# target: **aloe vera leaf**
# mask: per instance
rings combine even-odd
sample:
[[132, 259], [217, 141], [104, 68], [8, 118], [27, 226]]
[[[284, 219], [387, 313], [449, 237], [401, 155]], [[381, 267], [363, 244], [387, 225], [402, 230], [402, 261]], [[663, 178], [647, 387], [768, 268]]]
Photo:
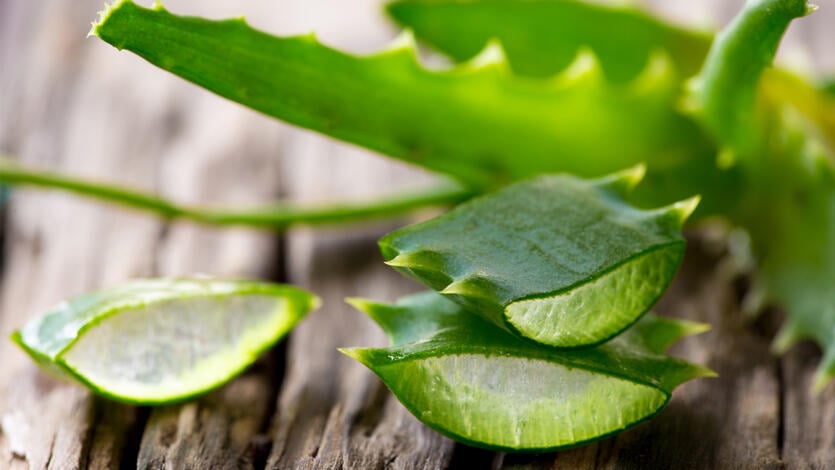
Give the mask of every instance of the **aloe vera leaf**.
[[397, 215], [422, 207], [454, 204], [470, 197], [471, 193], [452, 181], [443, 182], [425, 190], [398, 194], [374, 201], [314, 206], [299, 206], [286, 203], [251, 209], [225, 209], [182, 205], [160, 197], [124, 187], [77, 178], [44, 170], [31, 168], [19, 164], [7, 157], [0, 156], [0, 182], [21, 186], [30, 186], [69, 191], [92, 198], [154, 213], [169, 219], [186, 219], [201, 223], [215, 225], [243, 225], [276, 230], [283, 230], [294, 225], [311, 225], [345, 223]]
[[149, 279], [132, 281], [117, 287], [83, 295], [58, 305], [42, 316], [34, 319], [12, 335], [12, 340], [20, 346], [45, 370], [58, 377], [79, 382], [97, 393], [122, 402], [153, 404], [183, 400], [210, 390], [229, 380], [257, 359], [259, 355], [288, 333], [320, 301], [308, 293], [292, 286], [246, 281], [225, 281], [209, 279]]
[[750, 170], [755, 175], [749, 183], [739, 220], [750, 234], [753, 253], [759, 258], [756, 275], [759, 290], [764, 300], [784, 307], [787, 313], [786, 321], [774, 343], [774, 352], [783, 353], [799, 340], [815, 340], [825, 352], [813, 385], [815, 391], [821, 391], [835, 376], [835, 292], [831, 286], [835, 275], [835, 171], [832, 164], [833, 153], [814, 137], [814, 125], [801, 114], [785, 107], [777, 117], [781, 129], [773, 133], [769, 141], [770, 151], [761, 155], [762, 165]]
[[588, 346], [608, 340], [631, 325], [657, 301], [678, 270], [685, 244], [679, 229], [698, 203], [696, 198], [654, 210], [641, 210], [628, 205], [623, 198], [644, 174], [641, 166], [628, 171], [591, 181], [565, 175], [547, 175], [514, 184], [493, 193], [473, 199], [432, 220], [395, 231], [380, 240], [380, 247], [387, 264], [416, 279], [497, 325], [537, 342], [563, 348]]
[[734, 152], [749, 155], [756, 152], [758, 143], [763, 141], [757, 109], [757, 90], [764, 70], [771, 66], [781, 39], [792, 20], [806, 15], [814, 9], [806, 0], [748, 0], [744, 8], [728, 27], [722, 30], [715, 39], [701, 72], [692, 84], [691, 106], [698, 117], [716, 138]]
[[691, 76], [697, 72], [710, 46], [711, 35], [667, 24], [630, 5], [604, 5], [574, 0], [399, 0], [387, 5], [388, 14], [400, 24], [412, 29], [418, 37], [458, 61], [466, 61], [475, 56], [490, 39], [498, 38], [505, 47], [514, 72], [523, 75], [545, 77], [556, 73], [568, 66], [581, 48], [590, 47], [600, 59], [602, 67], [609, 79], [615, 82], [625, 82], [637, 77], [654, 51], [663, 50], [669, 55], [682, 76]]
[[644, 190], [648, 200], [673, 200], [692, 193], [700, 178], [711, 179], [717, 201], [730, 199], [721, 192], [736, 187], [716, 176], [712, 160], [715, 150], [700, 128], [670, 106], [678, 97], [679, 80], [666, 54], [656, 54], [639, 77], [625, 86], [607, 83], [593, 54], [582, 53], [568, 70], [550, 79], [526, 79], [512, 76], [497, 44], [471, 63], [445, 71], [429, 71], [416, 62], [414, 44], [407, 40], [369, 58], [352, 56], [321, 45], [311, 36], [277, 38], [252, 29], [242, 20], [213, 21], [172, 15], [162, 8], [146, 9], [124, 0], [106, 10], [93, 32], [109, 43], [134, 52], [153, 63], [225, 97], [272, 116], [456, 178], [477, 191], [543, 172], [567, 172], [589, 177], [606, 174], [645, 160], [650, 171]]
[[707, 330], [704, 325], [647, 315], [631, 329], [609, 342], [593, 348], [566, 351], [544, 348], [520, 339], [464, 310], [460, 306], [431, 291], [402, 299], [393, 306], [355, 299], [349, 301], [365, 312], [387, 332], [393, 344], [386, 348], [354, 348], [341, 351], [370, 368], [416, 417], [432, 428], [459, 441], [481, 447], [515, 451], [545, 451], [575, 446], [619, 432], [653, 416], [663, 408], [675, 387], [690, 379], [715, 375], [710, 370], [663, 354], [668, 345], [682, 337]]
[[800, 339], [814, 339], [825, 352], [813, 386], [819, 392], [835, 375], [835, 295], [832, 288], [835, 270], [835, 150], [831, 144], [832, 100], [796, 77], [769, 67], [788, 22], [811, 11], [806, 2], [791, 0], [761, 0], [748, 2], [736, 20], [717, 39], [696, 91], [697, 115], [737, 157], [738, 163], [745, 175], [745, 185], [734, 220], [746, 228], [750, 235], [753, 252], [758, 259], [757, 276], [759, 293], [765, 301], [784, 306], [788, 317], [774, 344], [775, 352], [783, 352]]

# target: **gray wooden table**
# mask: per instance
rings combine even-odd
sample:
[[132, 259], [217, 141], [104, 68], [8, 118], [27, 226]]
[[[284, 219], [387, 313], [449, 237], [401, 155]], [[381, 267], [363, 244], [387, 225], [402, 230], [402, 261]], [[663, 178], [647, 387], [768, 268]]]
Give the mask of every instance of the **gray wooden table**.
[[[381, 345], [386, 341], [375, 325], [341, 301], [347, 295], [389, 300], [420, 288], [383, 265], [374, 243], [381, 234], [409, 220], [318, 230], [297, 229], [283, 235], [240, 229], [215, 229], [165, 221], [57, 193], [19, 190], [4, 207], [0, 334], [4, 338], [29, 318], [65, 298], [131, 278], [196, 273], [254, 277], [294, 283], [317, 291], [325, 304], [244, 375], [212, 394], [182, 405], [146, 409], [116, 404], [45, 376], [8, 341], [0, 340], [0, 469], [91, 468], [643, 468], [835, 468], [835, 386], [814, 397], [808, 391], [819, 351], [805, 344], [778, 360], [767, 349], [781, 315], [772, 311], [753, 324], [740, 316], [739, 303], [746, 287], [723, 262], [722, 249], [703, 235], [692, 239], [682, 272], [657, 309], [662, 313], [712, 323], [711, 333], [685, 340], [673, 352], [718, 370], [720, 379], [694, 381], [680, 388], [668, 408], [653, 420], [616, 437], [560, 454], [507, 455], [460, 446], [419, 424], [368, 371], [335, 351], [338, 346]], [[283, 198], [311, 202], [364, 198], [427, 184], [429, 176], [371, 154], [280, 124], [209, 94], [85, 35], [101, 0], [0, 0], [0, 152], [12, 153], [28, 163], [147, 189], [186, 203], [254, 204]], [[284, 34], [317, 30], [325, 42], [361, 53], [377, 49], [396, 33], [380, 17], [378, 2], [309, 0], [241, 2], [171, 0], [167, 5], [173, 11], [230, 17], [245, 12], [257, 27]], [[794, 49], [807, 47], [830, 68], [835, 58], [826, 45], [828, 11], [813, 19], [818, 25], [793, 34]], [[669, 14], [698, 18], [727, 17], [737, 2], [659, 2]]]

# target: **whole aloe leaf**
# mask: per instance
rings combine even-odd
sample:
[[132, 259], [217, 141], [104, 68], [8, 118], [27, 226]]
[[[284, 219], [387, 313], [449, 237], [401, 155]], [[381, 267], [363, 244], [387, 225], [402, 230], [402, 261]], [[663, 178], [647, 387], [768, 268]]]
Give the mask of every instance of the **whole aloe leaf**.
[[382, 238], [379, 245], [388, 264], [413, 277], [497, 325], [540, 343], [563, 348], [586, 346], [602, 342], [621, 332], [652, 307], [674, 276], [681, 261], [685, 243], [680, 233], [682, 223], [695, 208], [698, 199], [690, 199], [665, 208], [648, 211], [631, 207], [622, 198], [641, 178], [643, 171], [641, 167], [598, 180], [589, 181], [566, 175], [547, 175], [511, 185], [494, 193], [473, 199], [432, 220], [396, 231]]
[[399, 0], [388, 5], [388, 12], [399, 23], [414, 30], [417, 36], [459, 61], [470, 60], [491, 39], [498, 38], [505, 47], [514, 72], [524, 75], [537, 76], [553, 75], [569, 65], [579, 49], [590, 47], [600, 59], [607, 76], [615, 82], [629, 81], [639, 74], [654, 51], [664, 50], [684, 77], [698, 72], [710, 45], [711, 35], [665, 24], [633, 6], [611, 6], [576, 0]]
[[352, 56], [321, 45], [311, 36], [277, 38], [252, 29], [242, 20], [213, 21], [172, 15], [161, 8], [145, 9], [123, 0], [104, 12], [93, 32], [112, 45], [133, 51], [153, 63], [221, 95], [272, 116], [454, 177], [475, 189], [485, 189], [544, 172], [568, 172], [584, 176], [600, 176], [635, 164], [636, 158], [647, 161], [649, 174], [639, 199], [659, 203], [692, 195], [699, 181], [712, 180], [709, 203], [728, 200], [735, 187], [733, 176], [719, 174], [713, 163], [714, 148], [698, 127], [674, 109], [680, 82], [666, 54], [657, 54], [633, 82], [617, 85], [606, 81], [593, 54], [583, 52], [563, 74], [546, 79], [528, 79], [512, 76], [497, 44], [471, 62], [447, 71], [427, 71], [416, 61], [413, 43], [408, 40], [369, 58]]
[[388, 348], [346, 349], [341, 351], [369, 367], [413, 414], [430, 427], [457, 440], [481, 447], [517, 451], [552, 450], [579, 445], [624, 430], [658, 413], [669, 399], [673, 389], [686, 380], [716, 375], [706, 368], [664, 355], [663, 351], [680, 337], [705, 331], [705, 325], [660, 318], [649, 314], [632, 328], [612, 341], [594, 348], [565, 351], [544, 348], [522, 340], [463, 310], [456, 304], [432, 291], [404, 298], [392, 306], [361, 300], [351, 300], [352, 305], [365, 312], [387, 332], [393, 344]]

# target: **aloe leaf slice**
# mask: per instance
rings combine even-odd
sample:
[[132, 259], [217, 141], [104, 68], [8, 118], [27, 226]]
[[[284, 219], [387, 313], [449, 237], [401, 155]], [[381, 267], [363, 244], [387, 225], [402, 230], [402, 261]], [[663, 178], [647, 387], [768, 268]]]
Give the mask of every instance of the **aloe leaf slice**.
[[117, 287], [84, 295], [58, 305], [43, 316], [31, 321], [13, 334], [12, 339], [20, 346], [45, 370], [59, 377], [80, 382], [95, 392], [119, 401], [142, 404], [158, 404], [186, 399], [220, 386], [256, 360], [258, 356], [288, 333], [319, 302], [314, 296], [295, 287], [249, 281], [226, 281], [206, 279], [156, 279], [133, 281]]
[[[146, 9], [124, 0], [106, 10], [92, 32], [120, 49], [130, 50], [155, 64], [220, 95], [271, 116], [451, 176], [479, 191], [545, 172], [566, 172], [588, 177], [599, 176], [633, 165], [637, 156], [647, 161], [650, 170], [645, 187], [650, 201], [670, 201], [695, 193], [694, 187], [708, 178], [712, 194], [735, 187], [718, 179], [713, 163], [714, 147], [697, 125], [674, 109], [681, 83], [667, 53], [655, 53], [641, 73], [627, 84], [613, 84], [606, 80], [593, 52], [580, 52], [572, 65], [558, 76], [536, 79], [515, 77], [510, 71], [498, 43], [489, 47], [477, 59], [449, 70], [431, 71], [418, 64], [414, 44], [408, 35], [382, 52], [364, 58], [346, 54], [320, 44], [313, 36], [277, 38], [251, 28], [241, 19], [218, 21], [172, 15], [160, 7]], [[717, 201], [731, 198], [717, 195]]]
[[656, 302], [674, 276], [680, 263], [685, 243], [679, 231], [699, 200], [695, 198], [655, 210], [641, 210], [627, 204], [622, 197], [643, 177], [643, 167], [637, 168], [596, 180], [586, 180], [566, 175], [547, 175], [511, 185], [494, 193], [476, 198], [432, 220], [393, 232], [379, 241], [386, 263], [415, 278], [496, 324], [537, 342], [558, 347], [580, 347], [605, 341], [631, 325]]
[[648, 315], [624, 334], [603, 345], [588, 349], [563, 351], [541, 347], [520, 339], [466, 311], [456, 304], [431, 291], [402, 299], [393, 306], [357, 299], [349, 300], [353, 305], [365, 312], [387, 332], [393, 344], [386, 348], [354, 348], [341, 351], [370, 368], [416, 417], [432, 428], [459, 441], [481, 447], [515, 451], [545, 451], [575, 446], [619, 432], [653, 416], [663, 408], [675, 387], [690, 379], [715, 375], [706, 368], [664, 355], [663, 351], [680, 337], [705, 331], [707, 326]]
[[588, 46], [600, 59], [602, 67], [608, 78], [615, 82], [626, 82], [639, 75], [654, 51], [662, 50], [667, 53], [683, 76], [691, 76], [697, 72], [710, 46], [711, 35], [667, 24], [630, 5], [604, 5], [588, 1], [566, 0], [399, 0], [387, 5], [388, 14], [399, 23], [413, 30], [417, 36], [458, 61], [470, 60], [493, 38], [499, 39], [505, 47], [513, 71], [517, 74], [542, 77], [552, 75], [566, 68], [580, 49]]

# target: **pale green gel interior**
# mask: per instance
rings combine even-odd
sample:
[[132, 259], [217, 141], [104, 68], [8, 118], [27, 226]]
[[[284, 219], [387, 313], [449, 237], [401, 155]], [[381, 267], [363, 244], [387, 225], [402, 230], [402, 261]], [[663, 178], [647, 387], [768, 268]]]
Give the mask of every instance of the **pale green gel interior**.
[[154, 303], [116, 313], [83, 332], [80, 338], [60, 356], [60, 360], [95, 387], [112, 395], [130, 399], [163, 400], [189, 395], [214, 387], [253, 361], [258, 352], [290, 329], [293, 317], [287, 313], [290, 304], [283, 299], [264, 295], [228, 295], [220, 297], [179, 299]]
[[598, 342], [621, 331], [648, 310], [665, 289], [670, 270], [676, 268], [676, 248], [667, 247], [657, 249], [624, 264], [593, 281], [554, 296], [518, 301], [509, 304], [505, 310], [506, 320], [524, 336], [544, 344], [567, 347]]
[[545, 449], [575, 444], [621, 430], [652, 415], [666, 403], [667, 396], [656, 388], [622, 379], [540, 360], [514, 357], [462, 354], [417, 359], [379, 367], [377, 371], [395, 393], [420, 419], [433, 427], [454, 436], [496, 447], [510, 448]]

